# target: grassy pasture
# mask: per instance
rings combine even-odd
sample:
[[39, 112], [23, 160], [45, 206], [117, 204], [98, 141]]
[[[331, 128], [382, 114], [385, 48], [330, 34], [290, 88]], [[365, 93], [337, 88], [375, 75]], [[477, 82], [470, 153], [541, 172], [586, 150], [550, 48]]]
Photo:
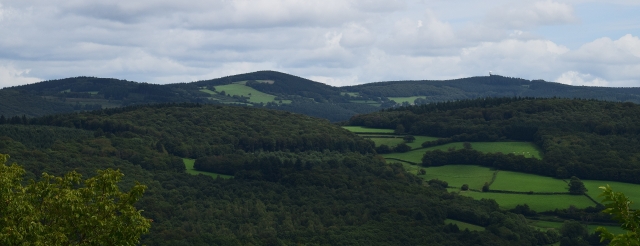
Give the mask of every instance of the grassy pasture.
[[471, 224], [465, 222], [449, 219], [447, 219], [443, 222], [446, 224], [453, 224], [457, 225], [460, 230], [464, 230], [467, 229], [470, 231], [484, 231], [485, 229], [485, 228], [480, 226]]
[[[445, 166], [424, 168], [427, 174], [418, 176], [426, 180], [437, 179], [447, 181], [450, 187], [460, 188], [464, 184], [468, 184], [470, 189], [481, 189], [485, 182], [490, 182], [494, 172], [488, 168], [479, 166], [469, 165], [449, 165]], [[419, 167], [415, 170], [419, 169]]]
[[[272, 84], [275, 82], [272, 80], [253, 80], [259, 83], [263, 83]], [[248, 81], [249, 80], [245, 80], [243, 81], [239, 81], [233, 82], [233, 84], [237, 84], [246, 85], [246, 84]]]
[[568, 184], [559, 179], [531, 174], [507, 171], [499, 171], [497, 175], [496, 179], [490, 188], [494, 190], [504, 190], [526, 192], [530, 191], [539, 192], [568, 192]]
[[348, 130], [354, 133], [392, 133], [395, 131], [392, 129], [384, 129], [374, 128], [370, 128], [359, 126], [343, 126], [343, 128]]
[[[486, 153], [494, 153], [498, 152], [519, 154], [524, 152], [526, 157], [533, 157], [540, 158], [540, 154], [537, 148], [533, 143], [525, 142], [472, 142], [472, 148], [478, 151]], [[397, 153], [383, 154], [382, 156], [386, 158], [395, 158], [412, 162], [421, 163], [422, 157], [426, 151], [433, 151], [438, 149], [446, 152], [449, 148], [462, 149], [464, 144], [461, 142], [456, 142], [422, 149], [414, 150], [403, 153]]]
[[472, 148], [481, 152], [490, 153], [494, 153], [501, 152], [505, 154], [512, 153], [516, 155], [523, 155], [529, 158], [533, 157], [538, 159], [542, 159], [542, 157], [539, 149], [536, 145], [531, 142], [477, 142], [472, 144]]
[[219, 176], [224, 179], [228, 179], [233, 177], [234, 176], [228, 175], [220, 174], [209, 172], [200, 171], [196, 170], [193, 168], [195, 161], [194, 159], [183, 158], [183, 161], [185, 165], [187, 173], [193, 175], [203, 174], [215, 178]]
[[466, 192], [461, 192], [460, 194], [471, 197], [478, 200], [483, 198], [488, 199], [494, 199], [502, 208], [509, 209], [515, 208], [518, 204], [528, 204], [530, 208], [538, 212], [549, 211], [558, 208], [568, 208], [571, 204], [579, 208], [585, 208], [591, 206], [595, 206], [595, 204], [585, 196], [581, 195], [538, 195], [516, 194], [497, 193], [485, 192], [472, 192], [468, 191]]
[[609, 184], [614, 191], [624, 193], [631, 201], [635, 201], [631, 205], [631, 209], [640, 209], [640, 185], [636, 184], [625, 183], [619, 182], [610, 181], [592, 180], [582, 180], [585, 186], [588, 190], [587, 193], [595, 200], [600, 202], [602, 197], [598, 197], [601, 193], [602, 190], [597, 187], [604, 186]]
[[413, 104], [416, 99], [419, 98], [427, 98], [424, 96], [413, 96], [411, 97], [388, 97], [388, 99], [397, 102], [395, 103], [400, 103], [407, 102], [411, 104]]
[[[230, 84], [218, 86], [214, 86], [217, 92], [223, 91], [227, 94], [234, 96], [234, 95], [247, 97], [251, 98], [247, 101], [254, 103], [263, 103], [274, 102], [276, 96], [264, 93], [242, 84], [234, 83], [235, 84]], [[283, 103], [290, 103], [290, 100], [282, 100]], [[204, 90], [199, 90], [208, 93], [210, 93]]]
[[[530, 142], [471, 142], [472, 148], [475, 150], [486, 153], [496, 153], [500, 152], [506, 154], [512, 153], [516, 155], [523, 155], [526, 157], [533, 157], [541, 160], [541, 155], [540, 151], [536, 145]], [[455, 148], [456, 150], [464, 148], [463, 142], [455, 142], [442, 145], [430, 147], [425, 149], [427, 151], [432, 151], [438, 149], [446, 152], [449, 148]]]
[[[540, 220], [530, 220], [530, 225], [535, 227], [538, 228], [547, 230], [550, 229], [560, 229], [563, 224], [563, 222], [548, 221]], [[626, 233], [623, 229], [618, 226], [604, 225], [591, 224], [587, 225], [587, 230], [591, 233], [595, 232], [596, 228], [600, 226], [605, 227], [608, 231], [613, 233], [616, 234]]]

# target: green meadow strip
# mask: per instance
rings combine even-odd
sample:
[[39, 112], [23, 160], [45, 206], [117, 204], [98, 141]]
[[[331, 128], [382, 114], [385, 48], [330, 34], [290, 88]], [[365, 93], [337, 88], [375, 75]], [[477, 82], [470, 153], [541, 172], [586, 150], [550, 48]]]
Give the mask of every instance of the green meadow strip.
[[213, 178], [217, 178], [219, 176], [224, 179], [234, 178], [230, 175], [219, 174], [210, 172], [200, 171], [196, 170], [193, 168], [195, 161], [194, 159], [183, 158], [183, 162], [185, 165], [186, 171], [188, 174], [195, 175], [201, 174], [213, 177]]

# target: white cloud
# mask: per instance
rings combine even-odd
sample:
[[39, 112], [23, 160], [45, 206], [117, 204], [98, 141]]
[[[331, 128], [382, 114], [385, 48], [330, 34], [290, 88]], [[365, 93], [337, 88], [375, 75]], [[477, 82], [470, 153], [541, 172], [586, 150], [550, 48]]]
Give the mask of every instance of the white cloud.
[[370, 31], [367, 28], [355, 23], [351, 23], [346, 26], [342, 32], [342, 35], [340, 41], [340, 45], [346, 47], [356, 47], [369, 46], [375, 42], [376, 36]]
[[565, 84], [577, 86], [581, 85], [590, 86], [608, 86], [609, 82], [601, 78], [596, 77], [590, 74], [583, 74], [576, 71], [569, 71], [564, 73], [554, 81]]
[[[605, 0], [561, 0], [525, 1], [493, 0], [487, 1], [321, 0], [222, 0], [181, 2], [172, 0], [110, 0], [101, 2], [77, 0], [4, 0], [0, 6], [0, 33], [9, 34], [0, 36], [0, 60], [17, 68], [32, 68], [28, 75], [27, 70], [13, 69], [17, 77], [53, 79], [84, 75], [116, 78], [157, 83], [184, 82], [268, 69], [280, 71], [337, 85], [386, 80], [421, 79], [449, 79], [467, 76], [486, 75], [489, 70], [508, 76], [550, 80], [571, 75], [566, 71], [576, 71], [585, 82], [598, 82], [585, 74], [607, 81], [612, 86], [638, 85], [640, 74], [640, 43], [637, 36], [624, 34], [637, 32], [637, 16], [626, 18], [625, 33], [613, 36], [607, 32], [595, 37], [567, 37], [563, 31], [580, 25], [581, 10], [586, 6], [609, 6]], [[636, 0], [617, 0], [627, 8], [639, 8]], [[563, 39], [575, 39], [584, 46], [564, 45]], [[560, 30], [555, 33], [539, 31], [549, 25]]]
[[25, 84], [33, 83], [38, 82], [43, 80], [41, 79], [29, 76], [30, 69], [17, 69], [12, 66], [0, 66], [0, 88]]
[[640, 40], [638, 37], [628, 34], [616, 40], [612, 40], [607, 37], [600, 38], [592, 42], [586, 43], [577, 50], [573, 51], [567, 55], [567, 59], [576, 62], [610, 64], [636, 64], [640, 63]]
[[577, 18], [574, 13], [572, 5], [548, 0], [547, 1], [527, 2], [522, 2], [512, 3], [498, 7], [489, 12], [486, 18], [488, 22], [492, 25], [518, 29], [526, 28], [530, 28], [543, 25], [555, 25], [572, 23], [577, 21]]

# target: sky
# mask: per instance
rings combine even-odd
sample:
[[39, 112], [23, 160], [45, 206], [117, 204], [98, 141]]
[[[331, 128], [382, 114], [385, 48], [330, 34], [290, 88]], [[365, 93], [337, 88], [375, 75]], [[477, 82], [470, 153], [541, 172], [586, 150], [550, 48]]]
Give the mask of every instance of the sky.
[[574, 85], [621, 87], [640, 87], [640, 0], [545, 0], [539, 1], [517, 0], [195, 0], [187, 1], [165, 0], [0, 0], [0, 88], [47, 80], [81, 76], [105, 77], [160, 84], [197, 81], [262, 70], [274, 70], [337, 86], [396, 80], [438, 80], [495, 74], [532, 80], [540, 79]]

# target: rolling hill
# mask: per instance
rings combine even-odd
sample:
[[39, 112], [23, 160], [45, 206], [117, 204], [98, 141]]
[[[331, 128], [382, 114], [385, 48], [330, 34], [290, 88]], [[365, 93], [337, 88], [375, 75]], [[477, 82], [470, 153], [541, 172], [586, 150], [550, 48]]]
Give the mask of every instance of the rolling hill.
[[333, 122], [346, 120], [357, 114], [368, 113], [391, 107], [489, 97], [548, 97], [577, 98], [640, 103], [640, 88], [616, 88], [573, 86], [539, 80], [529, 80], [499, 76], [498, 75], [439, 81], [428, 80], [379, 82], [347, 87], [334, 87], [292, 75], [273, 71], [256, 72], [194, 82], [159, 85], [106, 78], [78, 77], [46, 81], [27, 85], [4, 88], [0, 92], [0, 114], [6, 117], [21, 116], [34, 117], [58, 113], [82, 111], [142, 104], [171, 103], [232, 104], [283, 110], [328, 119]]

